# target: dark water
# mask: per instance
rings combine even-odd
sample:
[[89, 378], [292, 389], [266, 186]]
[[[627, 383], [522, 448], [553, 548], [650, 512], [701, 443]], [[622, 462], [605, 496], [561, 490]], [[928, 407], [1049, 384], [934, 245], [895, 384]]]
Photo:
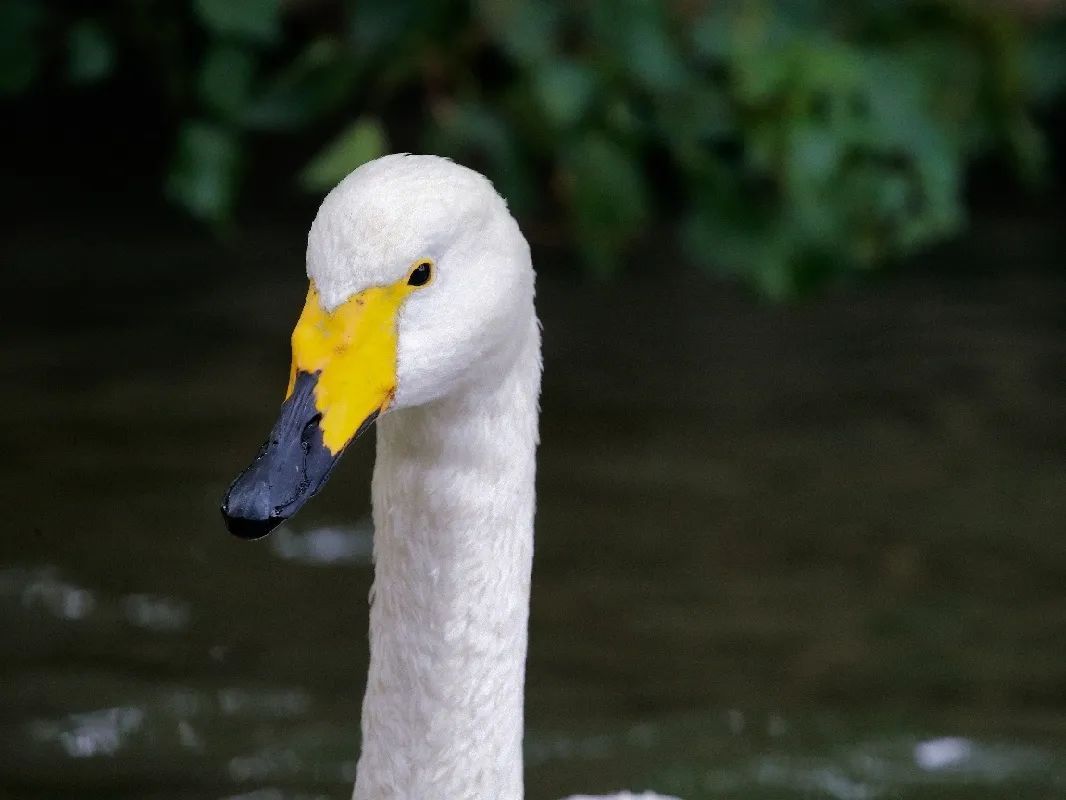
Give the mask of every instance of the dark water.
[[[1060, 234], [1000, 227], [889, 281], [789, 308], [763, 307], [698, 277], [642, 278], [607, 286], [541, 281], [547, 361], [528, 689], [527, 795], [542, 800], [580, 791], [653, 788], [690, 798], [1066, 798], [1066, 275], [1046, 270], [1065, 250]], [[287, 376], [287, 333], [303, 300], [300, 230], [261, 232], [226, 249], [166, 231], [106, 234], [90, 229], [57, 237], [25, 230], [7, 245], [0, 432], [5, 514], [0, 560], [0, 797], [300, 799], [348, 797], [357, 751], [357, 718], [366, 665], [371, 439], [360, 442], [324, 493], [293, 526], [264, 543], [244, 544], [225, 535], [215, 507], [223, 488], [267, 432]], [[984, 277], [962, 279], [932, 268], [944, 257], [969, 267], [1014, 265]]]

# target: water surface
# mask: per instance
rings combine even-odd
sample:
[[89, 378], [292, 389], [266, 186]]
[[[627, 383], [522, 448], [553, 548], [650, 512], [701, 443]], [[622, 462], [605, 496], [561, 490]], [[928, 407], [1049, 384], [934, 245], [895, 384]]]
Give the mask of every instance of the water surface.
[[[548, 277], [539, 286], [547, 362], [527, 704], [527, 781], [530, 800], [588, 791], [653, 788], [691, 798], [1066, 798], [1066, 278], [1045, 268], [1064, 250], [1057, 231], [1038, 237], [1002, 226], [935, 258], [1018, 267], [969, 279], [917, 268], [864, 290], [840, 290], [795, 308], [770, 308], [694, 275], [586, 286]], [[287, 334], [304, 298], [300, 230], [258, 231], [229, 250], [168, 229], [111, 236], [89, 229], [57, 241], [27, 229], [9, 244], [0, 400], [6, 519], [0, 554], [0, 797], [291, 800], [347, 797], [358, 750], [358, 711], [366, 668], [371, 438], [355, 445], [324, 494], [289, 527], [265, 543], [247, 544], [225, 535], [216, 509], [222, 490], [267, 433], [287, 378]]]

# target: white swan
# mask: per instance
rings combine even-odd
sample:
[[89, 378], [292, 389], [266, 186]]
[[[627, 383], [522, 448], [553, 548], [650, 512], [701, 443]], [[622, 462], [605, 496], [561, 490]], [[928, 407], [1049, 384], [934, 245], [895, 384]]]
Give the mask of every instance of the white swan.
[[483, 176], [443, 158], [393, 154], [366, 164], [344, 179], [325, 199], [310, 230], [307, 250], [308, 298], [293, 336], [293, 369], [277, 424], [254, 462], [232, 485], [221, 507], [231, 532], [250, 538], [263, 536], [291, 515], [320, 488], [346, 445], [380, 415], [373, 485], [375, 578], [370, 616], [371, 660], [362, 718], [362, 746], [353, 798], [357, 800], [516, 800], [522, 797], [523, 690], [533, 532], [535, 458], [541, 366], [539, 326], [534, 307], [534, 275], [528, 246], [505, 203]]

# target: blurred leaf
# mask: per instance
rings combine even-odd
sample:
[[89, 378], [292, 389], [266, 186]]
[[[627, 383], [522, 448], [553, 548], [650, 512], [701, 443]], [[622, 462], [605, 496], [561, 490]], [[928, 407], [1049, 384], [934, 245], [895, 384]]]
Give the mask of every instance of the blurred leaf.
[[277, 39], [280, 32], [280, 0], [194, 0], [193, 5], [198, 18], [205, 27], [216, 36], [237, 38], [260, 43], [272, 43]]
[[175, 155], [167, 180], [167, 190], [170, 197], [196, 217], [215, 224], [225, 221], [232, 211], [241, 161], [239, 143], [235, 135], [228, 131], [204, 122], [186, 122], [179, 131]]
[[797, 248], [789, 224], [779, 215], [758, 207], [746, 193], [743, 183], [727, 165], [707, 158], [695, 164], [689, 175], [691, 202], [680, 224], [680, 239], [683, 250], [693, 262], [724, 275], [740, 277], [758, 289], [761, 294], [775, 300], [789, 299], [797, 293], [793, 270], [797, 262]]
[[198, 89], [200, 98], [207, 108], [227, 119], [236, 119], [247, 109], [257, 59], [251, 51], [240, 46], [216, 43], [208, 50], [200, 70]]
[[502, 45], [504, 50], [520, 63], [530, 67], [538, 67], [549, 62], [553, 58], [562, 16], [560, 6], [550, 2], [530, 2], [526, 0], [475, 0], [474, 7], [478, 19]]
[[307, 126], [351, 101], [359, 70], [336, 40], [321, 38], [312, 42], [292, 61], [265, 83], [264, 89], [251, 100], [243, 117], [244, 123], [250, 128], [273, 131], [290, 130]]
[[1006, 125], [1007, 141], [1021, 177], [1031, 185], [1039, 185], [1048, 179], [1045, 170], [1048, 160], [1047, 143], [1043, 134], [1028, 116], [1020, 115]]
[[595, 86], [593, 74], [584, 65], [574, 62], [562, 60], [556, 60], [547, 63], [537, 70], [534, 77], [534, 91], [541, 107], [555, 125], [566, 128], [574, 125], [586, 110], [592, 97]]
[[31, 0], [0, 0], [0, 95], [13, 95], [24, 91], [31, 85], [37, 74], [41, 60], [40, 43], [37, 39], [38, 32], [45, 20], [45, 12], [43, 6]]
[[350, 33], [356, 56], [363, 59], [383, 56], [387, 62], [418, 55], [401, 46], [412, 37], [430, 33], [435, 23], [435, 14], [451, 8], [448, 3], [425, 3], [420, 0], [352, 0], [349, 4]]
[[1048, 104], [1066, 93], [1066, 19], [1060, 19], [1057, 23], [1044, 26], [1038, 30], [1024, 52], [1022, 67], [1028, 94], [1037, 104]]
[[[878, 104], [878, 113], [884, 115], [885, 123], [902, 127], [916, 116], [933, 120], [943, 133], [952, 137], [956, 146], [966, 150], [986, 147], [993, 135], [992, 127], [981, 117], [980, 110], [987, 88], [984, 84], [989, 66], [986, 55], [973, 45], [957, 37], [941, 36], [917, 37], [891, 53], [882, 51], [866, 56], [866, 71], [870, 79], [864, 88]], [[905, 115], [885, 113], [891, 108], [901, 106], [907, 110]], [[893, 92], [904, 92], [893, 98]]]
[[670, 91], [680, 89], [688, 79], [688, 73], [682, 64], [674, 41], [667, 33], [660, 15], [643, 15], [629, 33], [627, 39], [627, 61], [629, 69], [646, 88], [653, 91]]
[[[767, 296], [788, 297], [822, 281], [886, 264], [957, 231], [966, 221], [964, 182], [973, 161], [996, 151], [1008, 154], [1017, 174], [1035, 184], [1047, 176], [1047, 143], [1038, 121], [1066, 89], [1066, 20], [1049, 13], [1030, 17], [1002, 4], [949, 0], [787, 0], [586, 0], [577, 4], [554, 0], [354, 0], [281, 6], [279, 0], [194, 0], [191, 11], [181, 4], [138, 5], [131, 25], [108, 14], [88, 21], [76, 9], [29, 0], [0, 0], [0, 94], [24, 91], [44, 63], [64, 65], [74, 82], [100, 80], [114, 68], [119, 50], [152, 54], [153, 67], [144, 72], [184, 109], [192, 86], [198, 111], [215, 122], [183, 126], [168, 184], [171, 195], [204, 219], [225, 220], [234, 200], [245, 134], [315, 135], [314, 127], [339, 119], [359, 119], [319, 153], [299, 176], [304, 186], [320, 191], [387, 146], [382, 119], [394, 121], [397, 140], [454, 157], [488, 174], [517, 212], [560, 211], [542, 199], [561, 200], [573, 246], [590, 270], [607, 275], [654, 213], [660, 225], [675, 223], [691, 257], [750, 283]], [[207, 39], [202, 59], [186, 55], [191, 45]], [[282, 8], [293, 10], [293, 25], [282, 26]], [[39, 81], [43, 93], [57, 82]]]
[[605, 107], [604, 119], [607, 132], [617, 134], [620, 139], [626, 139], [641, 138], [648, 134], [649, 122], [645, 115], [638, 113], [632, 98], [621, 92], [615, 92], [605, 102]]
[[732, 46], [732, 30], [734, 9], [728, 4], [714, 3], [701, 15], [689, 29], [689, 40], [696, 54], [704, 59], [723, 64], [728, 61]]
[[106, 78], [114, 68], [115, 55], [113, 43], [107, 30], [100, 24], [91, 20], [82, 20], [68, 30], [68, 77], [74, 83], [91, 83]]
[[721, 274], [740, 277], [755, 286], [761, 294], [773, 300], [781, 301], [793, 298], [797, 293], [793, 269], [796, 259], [791, 243], [782, 230], [771, 227], [751, 229], [719, 217], [705, 208], [692, 211], [681, 223], [681, 242], [689, 258], [705, 267], [712, 267]]
[[778, 53], [760, 51], [741, 51], [742, 55], [732, 65], [732, 73], [738, 98], [744, 104], [754, 107], [771, 104], [785, 93], [788, 82], [793, 76], [789, 59]]
[[686, 148], [703, 148], [709, 143], [737, 137], [741, 132], [738, 128], [739, 121], [732, 102], [723, 89], [715, 85], [694, 85], [681, 93], [660, 97], [657, 106], [658, 129], [681, 159]]
[[354, 123], [315, 156], [300, 174], [300, 184], [308, 191], [323, 192], [332, 188], [357, 167], [387, 152], [387, 143], [384, 131], [379, 121], [373, 118], [364, 118]]
[[627, 151], [615, 143], [599, 135], [589, 133], [566, 153], [568, 200], [577, 234], [577, 244], [595, 274], [605, 277], [618, 270], [620, 249], [640, 229], [648, 213], [647, 193], [635, 154]]
[[471, 163], [485, 172], [515, 211], [522, 212], [530, 209], [534, 202], [534, 179], [530, 171], [527, 154], [520, 151], [515, 133], [497, 111], [475, 102], [466, 102], [445, 108], [440, 114], [436, 128], [425, 137], [424, 143], [427, 151], [449, 156], [466, 163]]
[[664, 4], [651, 0], [596, 0], [591, 7], [590, 20], [593, 26], [594, 38], [601, 49], [619, 61], [619, 66], [636, 80], [639, 85], [651, 91], [663, 92], [680, 89], [689, 78], [689, 72], [681, 60], [677, 42], [668, 29]]
[[795, 224], [812, 236], [827, 238], [839, 234], [839, 222], [833, 186], [839, 179], [839, 171], [846, 153], [846, 142], [830, 129], [822, 125], [806, 123], [789, 130], [783, 161], [782, 189], [789, 205], [794, 210], [793, 219]]

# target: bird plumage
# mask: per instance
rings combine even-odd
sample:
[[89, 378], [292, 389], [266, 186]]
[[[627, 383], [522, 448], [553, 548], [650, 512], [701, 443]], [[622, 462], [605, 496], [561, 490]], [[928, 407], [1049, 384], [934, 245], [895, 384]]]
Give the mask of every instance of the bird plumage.
[[413, 263], [433, 263], [433, 281], [406, 296], [396, 318], [395, 385], [377, 421], [377, 454], [373, 482], [375, 576], [370, 615], [371, 656], [362, 720], [363, 742], [353, 800], [519, 800], [522, 796], [523, 694], [533, 537], [535, 461], [541, 369], [540, 329], [534, 306], [534, 274], [528, 246], [505, 203], [483, 176], [440, 157], [393, 155], [365, 164], [342, 181], [325, 199], [308, 235], [307, 272], [326, 315], [373, 286], [402, 285]]

